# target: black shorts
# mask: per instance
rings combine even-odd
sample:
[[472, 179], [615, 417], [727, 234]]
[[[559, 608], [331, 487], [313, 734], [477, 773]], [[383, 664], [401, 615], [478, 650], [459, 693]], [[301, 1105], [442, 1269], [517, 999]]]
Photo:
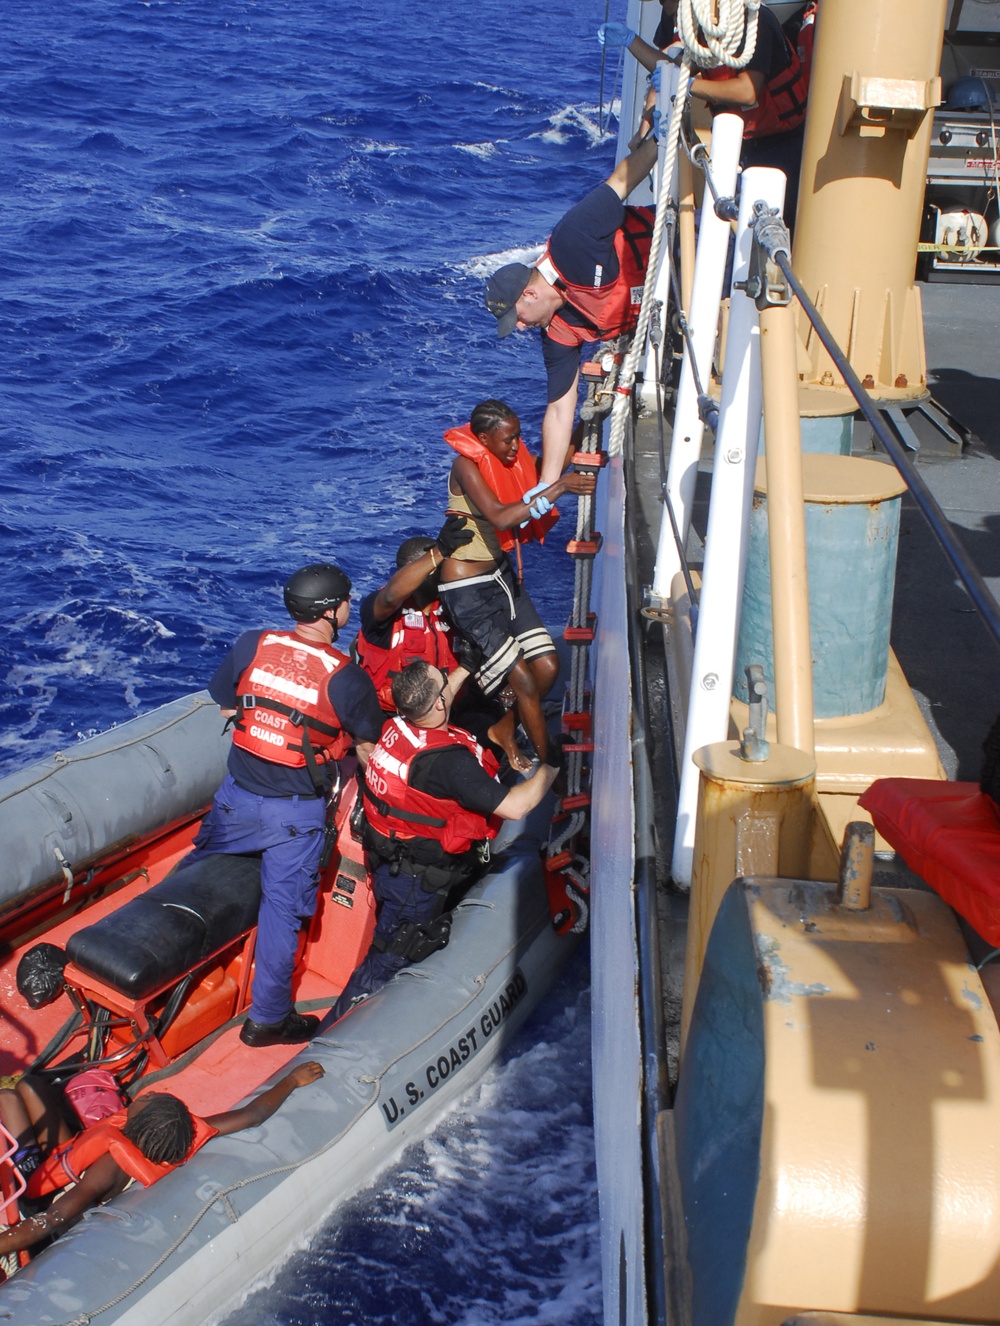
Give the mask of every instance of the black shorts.
[[484, 659], [474, 676], [485, 695], [495, 694], [503, 686], [512, 668], [522, 658], [527, 661], [555, 651], [555, 646], [529, 596], [518, 583], [506, 558], [494, 572], [439, 585], [439, 596], [458, 631], [482, 651]]

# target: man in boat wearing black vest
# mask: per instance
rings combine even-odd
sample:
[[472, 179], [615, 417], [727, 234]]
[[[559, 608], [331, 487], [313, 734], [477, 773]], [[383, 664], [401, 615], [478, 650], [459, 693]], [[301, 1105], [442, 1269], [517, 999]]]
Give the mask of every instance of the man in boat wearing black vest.
[[384, 717], [369, 676], [331, 645], [350, 615], [350, 580], [338, 566], [315, 563], [296, 572], [284, 587], [284, 602], [295, 623], [293, 631], [250, 631], [238, 638], [207, 687], [225, 715], [235, 720], [228, 776], [217, 793], [195, 841], [195, 855], [261, 852], [262, 896], [258, 918], [252, 1003], [240, 1038], [251, 1047], [307, 1041], [319, 1027], [319, 1017], [299, 1015], [292, 1006], [291, 987], [299, 931], [315, 911], [329, 791], [339, 782], [339, 760], [353, 744], [362, 766], [379, 737]]
[[501, 268], [486, 282], [486, 308], [497, 317], [499, 336], [534, 327], [540, 328], [547, 379], [547, 405], [542, 426], [542, 462], [539, 478], [545, 486], [554, 483], [565, 469], [577, 403], [581, 346], [618, 336], [636, 324], [652, 230], [651, 208], [625, 208], [625, 200], [650, 171], [656, 161], [657, 145], [651, 137], [617, 165], [613, 173], [564, 215], [553, 230], [543, 255], [533, 267], [514, 262]]
[[434, 665], [420, 660], [407, 665], [391, 684], [398, 716], [389, 721], [365, 768], [365, 842], [373, 867], [373, 886], [379, 913], [371, 949], [351, 977], [333, 1011], [335, 1019], [385, 983], [402, 967], [420, 961], [447, 944], [450, 930], [449, 895], [471, 882], [488, 858], [488, 846], [503, 819], [520, 820], [539, 804], [557, 776], [560, 757], [554, 753], [527, 779], [508, 789], [496, 780], [497, 762], [469, 733], [449, 723], [454, 694], [468, 673], [460, 666], [448, 678]]

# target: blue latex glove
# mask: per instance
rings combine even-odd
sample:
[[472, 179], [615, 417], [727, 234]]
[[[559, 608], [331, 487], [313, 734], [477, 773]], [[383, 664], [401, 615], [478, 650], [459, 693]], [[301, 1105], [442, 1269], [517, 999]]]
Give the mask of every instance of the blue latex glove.
[[[529, 508], [530, 513], [533, 518], [538, 518], [537, 514], [532, 506], [532, 501], [541, 493], [545, 490], [548, 485], [544, 483], [538, 483], [533, 487], [526, 491], [522, 496], [522, 500]], [[529, 522], [527, 519], [520, 523], [520, 528], [525, 528]]]
[[650, 74], [648, 82], [651, 89], [659, 94], [661, 88], [662, 72], [661, 65], [658, 63]]
[[667, 122], [658, 108], [654, 108], [652, 118], [652, 132], [654, 137], [658, 142], [662, 130], [665, 131], [667, 127]]
[[637, 34], [625, 24], [620, 22], [608, 22], [600, 26], [597, 35], [599, 43], [602, 47], [610, 49], [629, 46]]
[[530, 507], [531, 516], [535, 519], [539, 519], [552, 509], [552, 502], [543, 496], [539, 495], [535, 500]]

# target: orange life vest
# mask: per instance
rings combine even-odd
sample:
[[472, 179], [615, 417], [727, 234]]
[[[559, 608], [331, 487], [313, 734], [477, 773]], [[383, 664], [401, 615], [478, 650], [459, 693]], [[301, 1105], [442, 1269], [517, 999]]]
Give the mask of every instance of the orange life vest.
[[[805, 120], [811, 64], [811, 39], [808, 47], [810, 59], [807, 65], [801, 58], [798, 51], [788, 40], [783, 30], [782, 35], [790, 62], [784, 70], [766, 83], [756, 104], [747, 108], [727, 107], [740, 115], [744, 122], [744, 138], [754, 139], [787, 132], [799, 127]], [[724, 66], [701, 71], [701, 76], [711, 81], [720, 81], [734, 77], [734, 71]]]
[[455, 651], [459, 638], [439, 602], [435, 601], [424, 612], [414, 607], [403, 608], [393, 620], [389, 648], [383, 648], [370, 642], [363, 632], [359, 632], [356, 643], [359, 664], [370, 676], [375, 686], [381, 706], [387, 713], [396, 713], [391, 691], [393, 678], [409, 663], [423, 659], [447, 674], [457, 666]]
[[496, 837], [501, 821], [495, 816], [486, 817], [463, 807], [455, 800], [438, 798], [412, 788], [409, 782], [414, 760], [423, 753], [455, 746], [469, 750], [488, 775], [495, 776], [499, 766], [493, 754], [484, 750], [468, 732], [456, 727], [420, 728], [397, 716], [388, 723], [368, 762], [364, 785], [367, 823], [383, 839], [395, 840], [430, 839], [440, 844], [445, 854], [459, 855], [468, 851], [475, 843]]
[[148, 1187], [193, 1156], [218, 1130], [193, 1114], [194, 1138], [188, 1151], [181, 1161], [171, 1164], [150, 1161], [122, 1132], [127, 1116], [127, 1110], [121, 1110], [78, 1134], [68, 1142], [55, 1149], [30, 1176], [27, 1187], [27, 1196], [34, 1198], [56, 1191], [79, 1181], [88, 1168], [106, 1154], [110, 1154], [119, 1168], [131, 1178]]
[[815, 28], [818, 6], [815, 0], [806, 6], [802, 15], [795, 41], [796, 51], [805, 76], [807, 88], [811, 75], [815, 35]]
[[[476, 437], [468, 423], [444, 432], [444, 440], [460, 454], [474, 461], [489, 486], [503, 505], [521, 501], [524, 493], [538, 484], [538, 476], [535, 461], [522, 440], [519, 441], [514, 463], [508, 467]], [[526, 543], [532, 540], [543, 543], [546, 534], [560, 516], [554, 509], [539, 519], [530, 518], [524, 528], [497, 531], [501, 548], [509, 553], [518, 542]]]
[[253, 659], [240, 678], [237, 688], [238, 713], [233, 740], [236, 746], [264, 760], [287, 767], [300, 768], [309, 765], [304, 739], [307, 733], [310, 750], [316, 765], [341, 759], [352, 744], [328, 698], [328, 684], [332, 676], [350, 660], [331, 646], [304, 641], [292, 631], [270, 631], [262, 633]]
[[625, 207], [624, 220], [614, 236], [614, 247], [619, 263], [618, 276], [607, 285], [587, 286], [568, 282], [553, 261], [548, 245], [536, 267], [550, 284], [560, 291], [569, 305], [586, 318], [589, 325], [583, 326], [566, 321], [559, 313], [555, 314], [546, 330], [549, 337], [559, 343], [572, 346], [615, 337], [633, 328], [638, 317], [653, 231], [654, 213], [652, 207]]

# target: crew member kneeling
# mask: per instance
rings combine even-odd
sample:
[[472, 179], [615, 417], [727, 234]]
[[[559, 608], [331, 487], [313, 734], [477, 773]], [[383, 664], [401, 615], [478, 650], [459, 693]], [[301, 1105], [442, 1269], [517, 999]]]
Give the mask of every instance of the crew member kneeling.
[[439, 669], [421, 660], [407, 665], [392, 682], [392, 694], [399, 715], [388, 723], [366, 766], [364, 792], [366, 818], [365, 841], [374, 868], [373, 885], [379, 915], [370, 951], [351, 977], [333, 1011], [336, 1018], [385, 983], [402, 967], [420, 961], [448, 943], [451, 919], [446, 912], [449, 894], [470, 882], [487, 858], [486, 845], [497, 833], [501, 819], [520, 820], [540, 803], [558, 774], [557, 764], [541, 764], [531, 777], [508, 789], [496, 780], [497, 761], [464, 730], [449, 724], [453, 681], [467, 670], [459, 667], [447, 681]]

